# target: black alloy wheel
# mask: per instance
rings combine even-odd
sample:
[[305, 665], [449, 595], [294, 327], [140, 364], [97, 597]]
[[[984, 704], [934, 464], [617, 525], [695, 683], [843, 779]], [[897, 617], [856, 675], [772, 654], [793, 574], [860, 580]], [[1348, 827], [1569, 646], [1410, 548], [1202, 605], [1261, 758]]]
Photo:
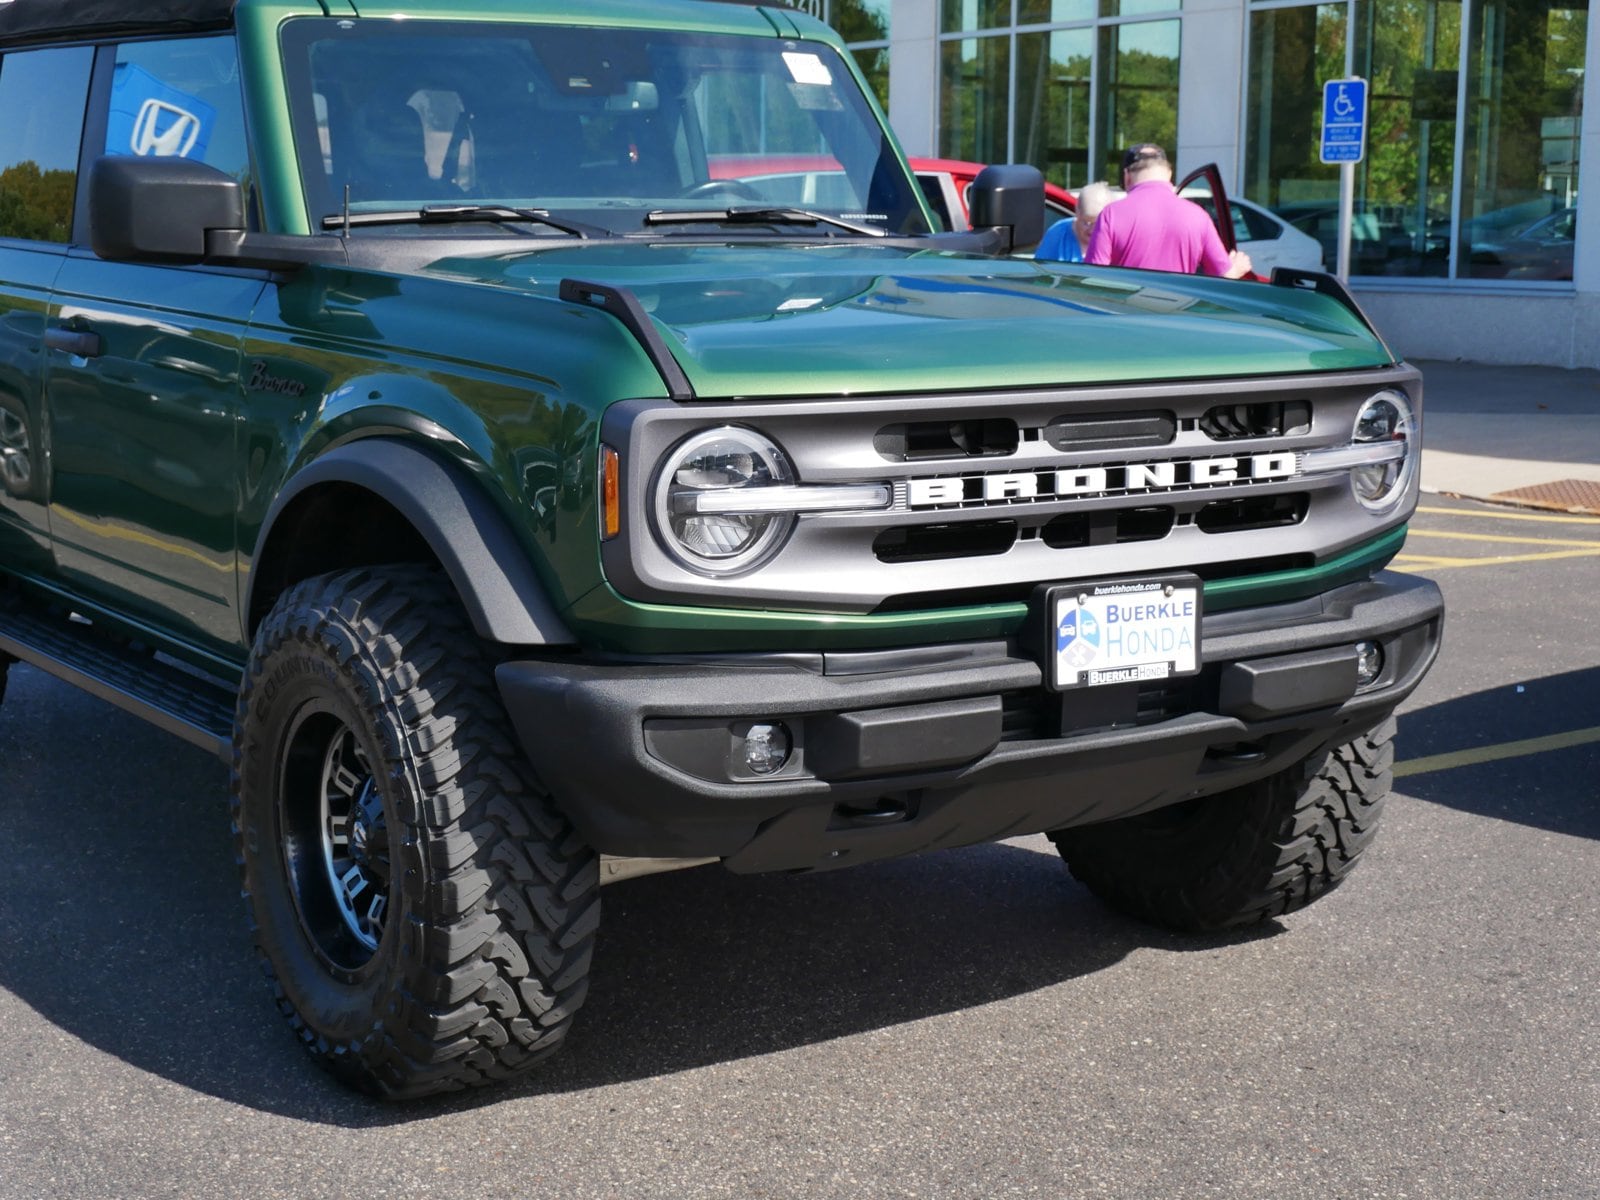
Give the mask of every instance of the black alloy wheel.
[[584, 998], [599, 912], [599, 862], [533, 775], [512, 733], [494, 681], [495, 655], [475, 634], [442, 575], [421, 567], [391, 565], [309, 578], [283, 594], [258, 631], [236, 709], [232, 807], [244, 892], [256, 945], [281, 1013], [317, 1061], [355, 1087], [388, 1098], [406, 1098], [502, 1080], [522, 1074], [559, 1046]]

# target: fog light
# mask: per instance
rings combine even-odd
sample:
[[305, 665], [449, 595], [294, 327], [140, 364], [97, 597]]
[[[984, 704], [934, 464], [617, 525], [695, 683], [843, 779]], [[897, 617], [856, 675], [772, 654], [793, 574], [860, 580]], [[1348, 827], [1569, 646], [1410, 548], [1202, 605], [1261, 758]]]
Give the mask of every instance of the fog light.
[[761, 723], [751, 725], [743, 737], [745, 766], [753, 773], [759, 775], [771, 775], [782, 769], [789, 759], [792, 743], [789, 731], [782, 723]]
[[1357, 683], [1361, 687], [1371, 686], [1379, 677], [1383, 667], [1383, 654], [1380, 644], [1364, 641], [1356, 645], [1357, 661]]

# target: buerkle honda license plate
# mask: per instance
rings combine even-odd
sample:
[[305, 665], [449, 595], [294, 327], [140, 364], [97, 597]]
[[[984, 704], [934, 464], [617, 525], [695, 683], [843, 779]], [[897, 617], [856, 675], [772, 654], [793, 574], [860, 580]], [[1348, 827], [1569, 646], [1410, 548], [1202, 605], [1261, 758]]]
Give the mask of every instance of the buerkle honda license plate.
[[1162, 679], [1198, 673], [1202, 584], [1193, 574], [1154, 578], [1063, 585], [1048, 592], [1047, 610], [1051, 624], [1046, 645], [1053, 648], [1049, 666], [1050, 685], [1059, 690]]

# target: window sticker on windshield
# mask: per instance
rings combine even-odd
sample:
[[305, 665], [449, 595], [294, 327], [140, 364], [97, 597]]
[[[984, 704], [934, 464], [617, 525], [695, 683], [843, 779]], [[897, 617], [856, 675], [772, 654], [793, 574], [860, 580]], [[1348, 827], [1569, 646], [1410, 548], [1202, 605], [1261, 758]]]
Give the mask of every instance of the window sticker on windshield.
[[830, 86], [833, 81], [829, 70], [817, 54], [797, 52], [784, 52], [782, 56], [788, 67], [795, 83]]

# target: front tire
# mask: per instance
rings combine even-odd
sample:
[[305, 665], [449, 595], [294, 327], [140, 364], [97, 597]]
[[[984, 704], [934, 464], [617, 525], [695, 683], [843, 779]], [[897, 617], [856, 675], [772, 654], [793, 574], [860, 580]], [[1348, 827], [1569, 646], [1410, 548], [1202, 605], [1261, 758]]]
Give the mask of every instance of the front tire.
[[259, 629], [239, 699], [234, 730], [233, 815], [245, 896], [258, 950], [280, 1010], [311, 1055], [345, 1081], [373, 1094], [404, 1099], [518, 1076], [559, 1045], [584, 997], [599, 909], [597, 860], [523, 764], [493, 683], [493, 662], [438, 573], [406, 566], [323, 575], [300, 583], [281, 598]]
[[1107, 903], [1138, 918], [1185, 932], [1211, 931], [1262, 922], [1305, 907], [1344, 881], [1372, 840], [1392, 782], [1394, 719], [1352, 741], [1256, 783], [1133, 817], [1057, 831], [1050, 835], [1074, 876]]

